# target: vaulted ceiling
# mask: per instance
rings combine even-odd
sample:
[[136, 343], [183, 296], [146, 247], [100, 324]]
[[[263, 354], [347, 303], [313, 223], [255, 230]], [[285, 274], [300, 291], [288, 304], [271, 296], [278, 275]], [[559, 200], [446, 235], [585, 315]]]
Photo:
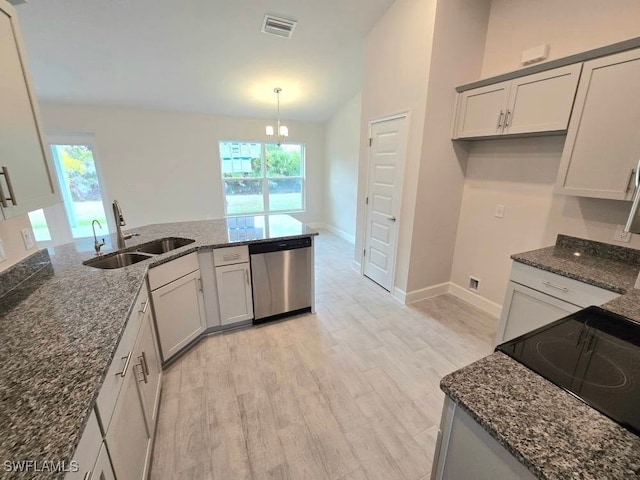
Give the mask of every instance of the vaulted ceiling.
[[[283, 118], [293, 120], [324, 121], [361, 88], [364, 37], [395, 0], [32, 0], [17, 7], [30, 67], [39, 99], [52, 102], [83, 104], [130, 106], [252, 117], [273, 117], [275, 108], [274, 86], [282, 87], [281, 101]], [[285, 39], [261, 33], [262, 20], [266, 13], [298, 21], [292, 39]]]

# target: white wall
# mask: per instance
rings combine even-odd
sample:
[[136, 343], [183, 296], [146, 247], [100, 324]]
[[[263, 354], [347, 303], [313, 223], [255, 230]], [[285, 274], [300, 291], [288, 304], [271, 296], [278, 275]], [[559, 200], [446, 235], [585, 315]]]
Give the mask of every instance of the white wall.
[[414, 292], [413, 297], [428, 296], [432, 288], [449, 281], [464, 181], [467, 151], [459, 145], [451, 143], [451, 127], [454, 115], [456, 96], [454, 86], [472, 81], [478, 78], [481, 69], [484, 43], [490, 7], [490, 0], [440, 0], [437, 4], [430, 70], [427, 91], [427, 103], [422, 142], [422, 147], [411, 252], [407, 293]]
[[369, 124], [372, 120], [402, 112], [410, 112], [402, 203], [398, 232], [398, 256], [396, 266], [395, 286], [406, 291], [410, 258], [416, 195], [418, 187], [418, 175], [421, 153], [428, 78], [436, 0], [397, 0], [366, 37], [362, 96], [362, 106], [358, 190], [358, 200], [355, 260], [360, 263], [363, 241], [364, 207], [367, 185]]
[[[565, 136], [476, 142], [471, 145], [452, 270], [452, 282], [466, 289], [470, 274], [481, 279], [479, 295], [495, 303], [502, 304], [511, 265], [510, 254], [552, 245], [560, 233], [612, 243], [616, 226], [624, 222], [630, 206], [628, 202], [602, 200], [554, 195], [553, 190]], [[546, 42], [551, 43], [552, 57], [564, 56], [640, 35], [640, 3], [634, 0], [618, 0], [611, 2], [572, 0], [557, 2], [550, 0], [493, 0], [482, 72], [487, 75], [512, 70], [518, 66], [521, 50]], [[496, 204], [505, 204], [505, 214], [502, 220], [493, 217]], [[635, 235], [630, 246], [640, 249], [640, 241]]]
[[359, 151], [360, 145], [360, 125], [362, 96], [360, 92], [339, 109], [325, 125], [326, 136], [325, 143], [326, 164], [325, 181], [326, 190], [325, 197], [325, 212], [327, 226], [333, 231], [351, 242], [355, 242]]
[[551, 44], [549, 60], [559, 58], [631, 38], [640, 35], [640, 3], [636, 0], [535, 0], [493, 0], [486, 42], [485, 56], [483, 64], [482, 75], [486, 77], [521, 68], [520, 59], [523, 50], [546, 43]]
[[[96, 153], [109, 200], [118, 199], [124, 211], [128, 227], [154, 223], [219, 218], [224, 216], [222, 186], [217, 142], [223, 140], [263, 141], [266, 120], [125, 108], [59, 105], [43, 103], [41, 109], [45, 132], [86, 132], [95, 134]], [[306, 159], [306, 212], [294, 215], [302, 221], [312, 223], [323, 221], [324, 125], [320, 124], [287, 121], [291, 142], [305, 143]]]
[[28, 215], [22, 215], [4, 221], [0, 221], [0, 236], [7, 259], [0, 263], [0, 272], [7, 269], [38, 250], [37, 246], [31, 249], [27, 250], [22, 239], [21, 230], [26, 228], [31, 229], [31, 226]]

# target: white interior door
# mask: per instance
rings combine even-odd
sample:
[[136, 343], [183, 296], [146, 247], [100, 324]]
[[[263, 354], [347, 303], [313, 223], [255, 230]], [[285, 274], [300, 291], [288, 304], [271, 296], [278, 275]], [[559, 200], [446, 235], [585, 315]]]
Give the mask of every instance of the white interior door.
[[390, 292], [393, 284], [398, 223], [400, 211], [407, 136], [407, 116], [389, 120], [372, 123], [371, 130], [371, 143], [369, 157], [369, 167], [364, 266], [364, 274]]

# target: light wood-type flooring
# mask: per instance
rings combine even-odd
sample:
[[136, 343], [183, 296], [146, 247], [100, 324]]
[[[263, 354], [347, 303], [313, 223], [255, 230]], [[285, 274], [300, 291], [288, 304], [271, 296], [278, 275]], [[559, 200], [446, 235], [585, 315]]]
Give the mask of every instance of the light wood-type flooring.
[[405, 306], [393, 299], [390, 294], [352, 269], [352, 245], [325, 231], [316, 240], [316, 274], [317, 312], [262, 326], [206, 338], [166, 371], [151, 473], [151, 479], [241, 479], [421, 480], [429, 477], [443, 399], [438, 383], [443, 376], [490, 353], [497, 320], [449, 294]]

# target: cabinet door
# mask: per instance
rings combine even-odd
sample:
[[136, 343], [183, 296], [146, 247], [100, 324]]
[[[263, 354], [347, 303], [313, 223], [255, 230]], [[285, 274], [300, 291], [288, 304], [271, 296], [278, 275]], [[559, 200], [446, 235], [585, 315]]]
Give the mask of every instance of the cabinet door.
[[503, 129], [511, 81], [507, 81], [463, 92], [459, 98], [456, 134], [454, 138], [469, 138], [500, 135]]
[[563, 194], [623, 200], [632, 198], [633, 192], [631, 176], [640, 158], [640, 137], [639, 133], [640, 117], [640, 49], [585, 62], [560, 166], [556, 189]]
[[103, 444], [101, 448], [93, 471], [90, 478], [92, 480], [115, 480], [115, 476], [111, 465], [107, 451], [104, 444]]
[[55, 203], [57, 200], [50, 170], [37, 121], [37, 107], [29, 86], [26, 64], [21, 55], [19, 34], [15, 18], [9, 17], [13, 12], [7, 9], [8, 13], [0, 9], [0, 63], [2, 70], [0, 77], [0, 167], [7, 168], [14, 195], [11, 195], [7, 178], [0, 176], [0, 184], [5, 197], [14, 197], [3, 210], [3, 215], [7, 218]]
[[496, 335], [496, 345], [500, 344], [580, 310], [583, 308], [566, 302], [514, 282], [510, 281], [505, 298], [501, 318]]
[[118, 399], [114, 414], [106, 436], [106, 442], [111, 459], [115, 476], [119, 479], [137, 480], [145, 478], [147, 467], [147, 462], [151, 446], [151, 439], [147, 430], [138, 392], [137, 380], [132, 368], [129, 369], [125, 376], [125, 383]]
[[152, 292], [153, 303], [158, 335], [163, 359], [166, 361], [199, 335], [205, 328], [205, 321], [204, 308], [201, 289], [200, 271], [197, 270], [164, 286]]
[[514, 134], [559, 131], [567, 130], [575, 97], [582, 64], [577, 64], [519, 78], [513, 80], [511, 85], [509, 102], [505, 119], [504, 134]]
[[140, 397], [142, 403], [146, 424], [151, 437], [153, 437], [155, 429], [157, 413], [159, 404], [161, 385], [161, 379], [162, 373], [153, 330], [152, 326], [151, 311], [148, 309], [143, 320], [138, 339], [134, 351], [135, 358], [134, 373], [137, 378]]
[[227, 325], [253, 319], [253, 306], [249, 263], [240, 263], [240, 264], [216, 267], [216, 277], [218, 288], [218, 294], [220, 309], [221, 325]]

